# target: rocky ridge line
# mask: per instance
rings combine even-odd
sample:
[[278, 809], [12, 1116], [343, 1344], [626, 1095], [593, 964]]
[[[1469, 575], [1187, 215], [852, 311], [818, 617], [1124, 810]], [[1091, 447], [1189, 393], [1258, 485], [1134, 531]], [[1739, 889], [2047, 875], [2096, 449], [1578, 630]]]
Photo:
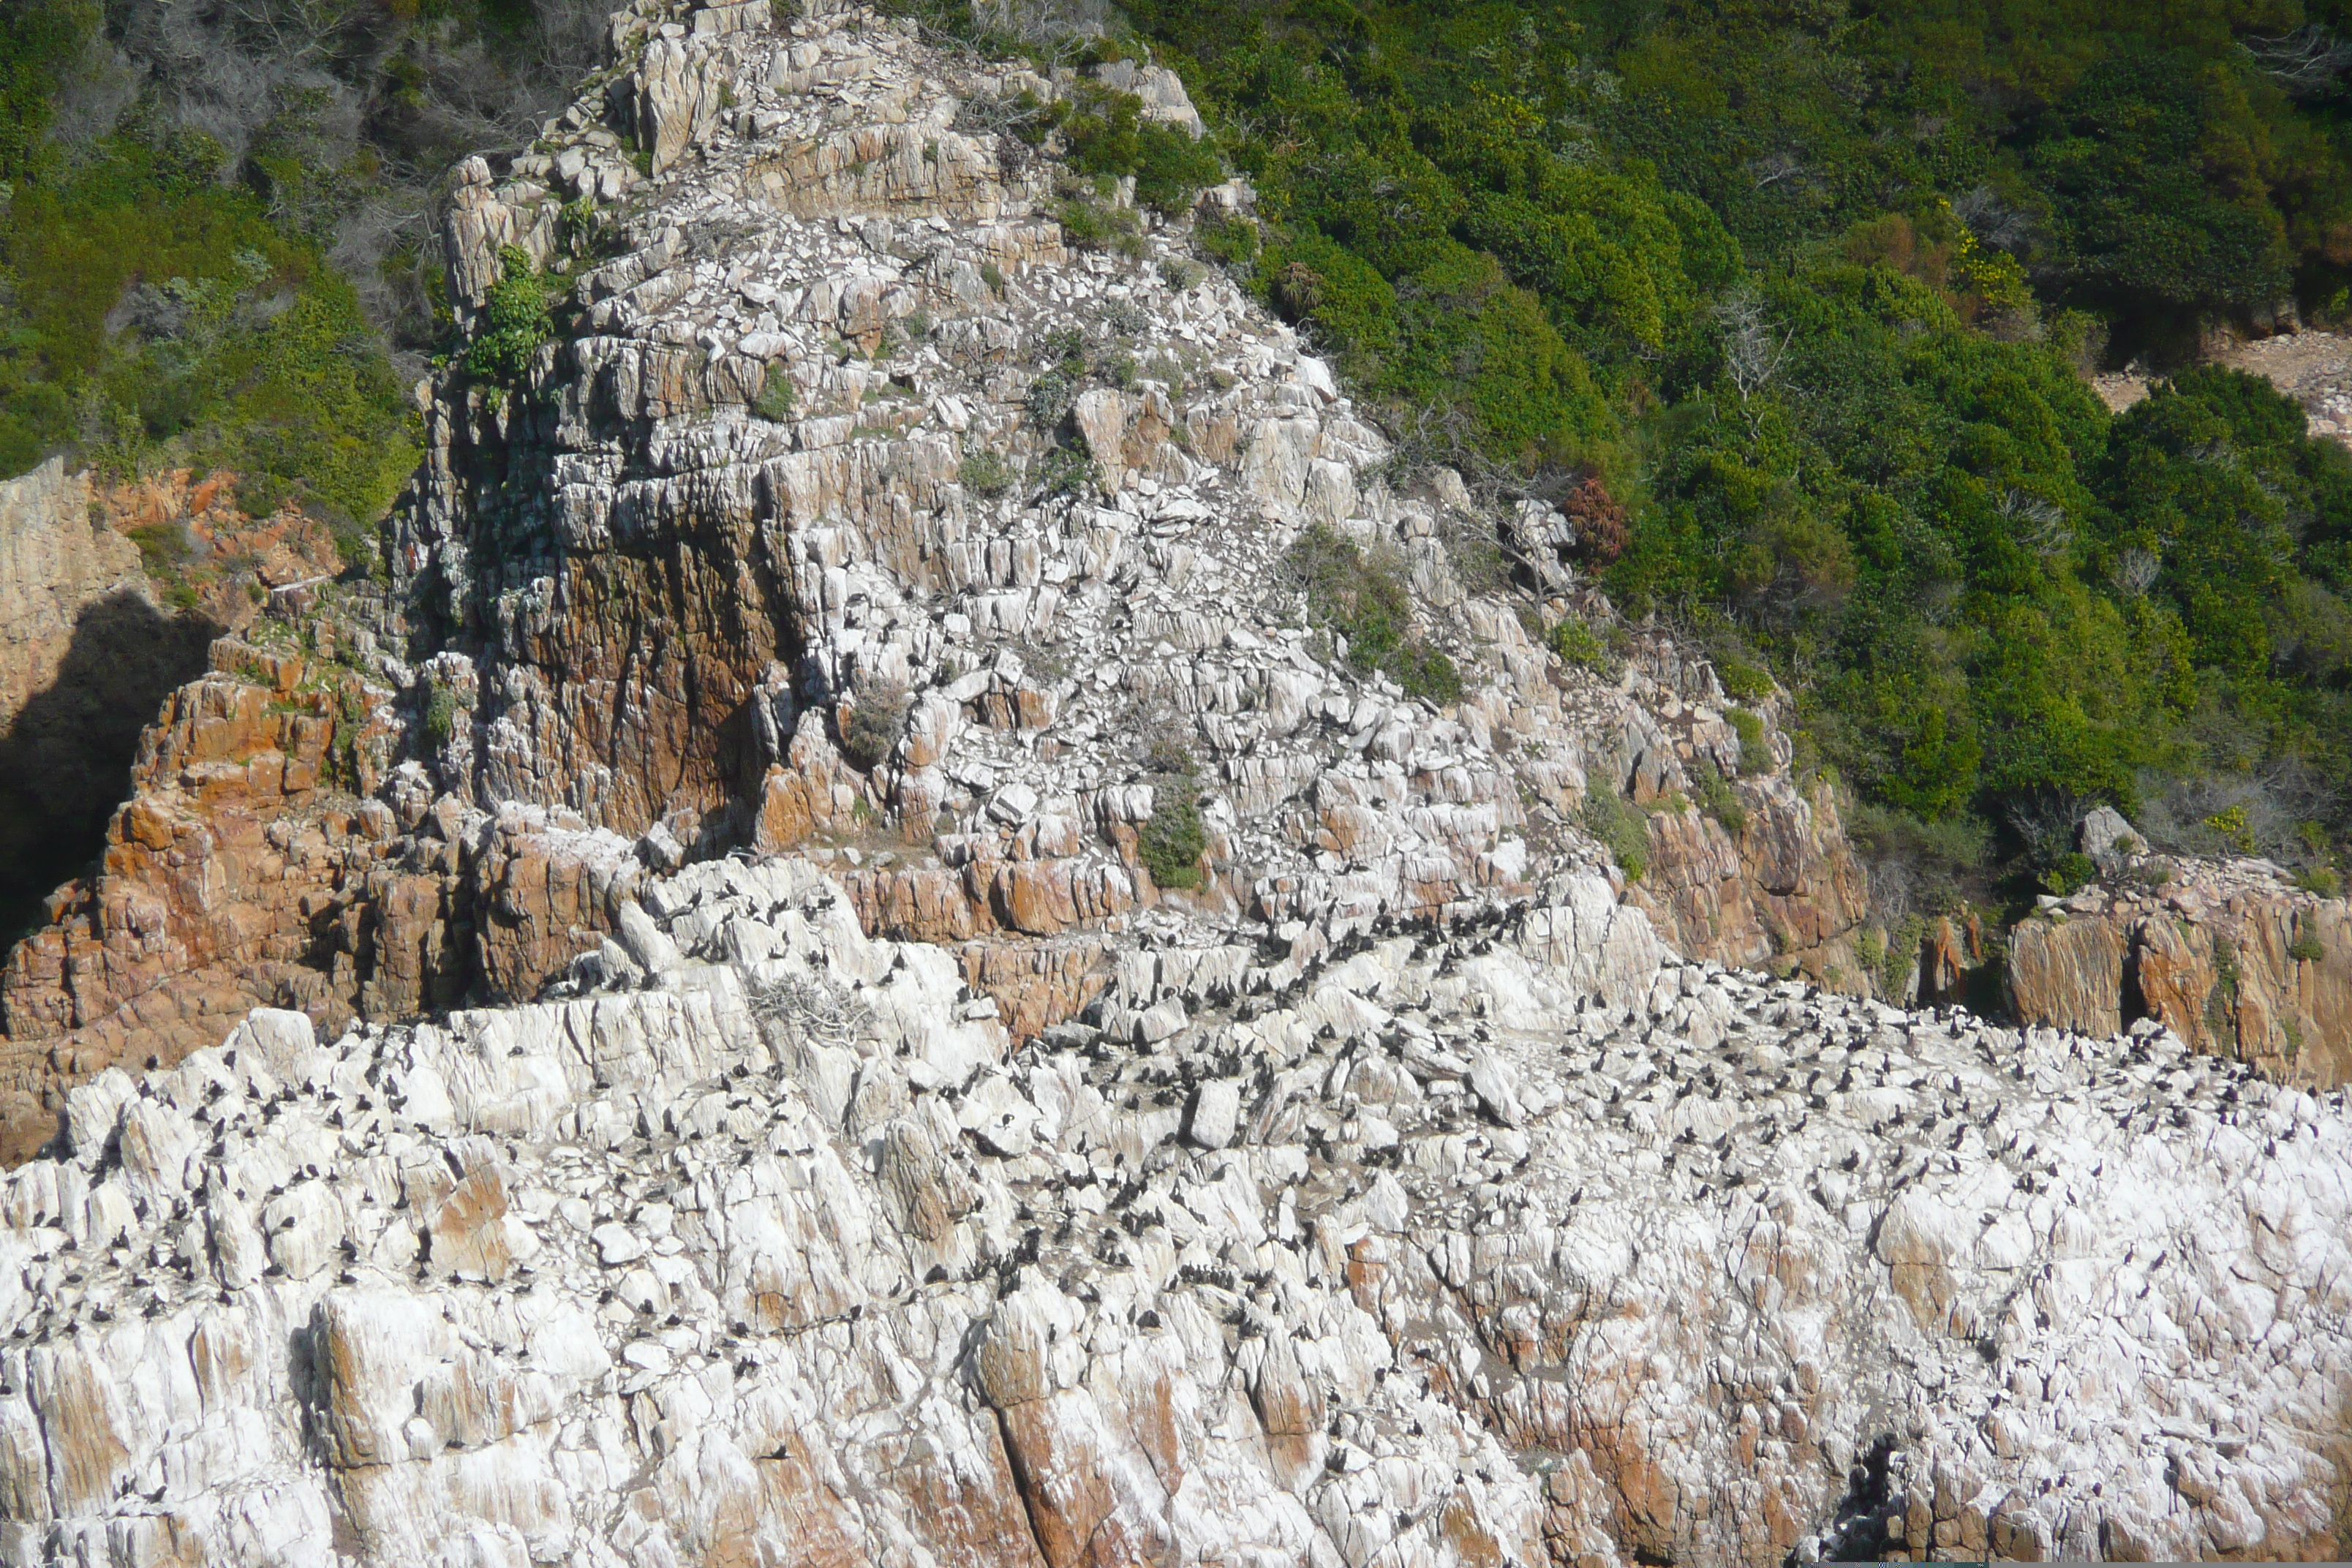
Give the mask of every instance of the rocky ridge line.
[[[824, 9], [780, 26], [754, 5], [615, 15], [616, 75], [565, 113], [503, 182], [470, 160], [447, 217], [455, 309], [472, 321], [513, 247], [544, 264], [583, 200], [613, 252], [576, 279], [579, 322], [509, 392], [448, 376], [425, 390], [429, 457], [390, 534], [397, 617], [331, 593], [226, 645], [150, 736], [99, 877], [60, 900], [58, 922], [12, 953], [5, 979], [10, 1132], [20, 1153], [48, 1137], [62, 1088], [112, 1061], [177, 1060], [257, 1004], [301, 1009], [320, 1026], [411, 1016], [464, 997], [527, 997], [605, 933], [640, 878], [739, 845], [831, 855], [869, 931], [945, 942], [1025, 1037], [1077, 1012], [1099, 991], [1125, 925], [1171, 899], [1195, 921], [1194, 946], [1278, 940], [1297, 963], [1381, 916], [1467, 916], [1535, 897], [1554, 873], [1605, 861], [1579, 825], [1589, 790], [1617, 789], [1645, 807], [1650, 875], [1626, 892], [1687, 953], [1845, 973], [1866, 895], [1828, 795], [1799, 787], [1771, 702], [1759, 705], [1762, 752], [1742, 747], [1713, 670], [1663, 635], [1633, 631], [1619, 672], [1565, 668], [1534, 641], [1508, 600], [1465, 593], [1444, 542], [1468, 496], [1443, 471], [1407, 492], [1386, 478], [1387, 446], [1293, 335], [1190, 257], [1189, 223], [1141, 215], [1139, 258], [1073, 251], [1052, 216], [1058, 165], [987, 126], [986, 106], [1075, 84], [941, 52], [866, 12]], [[1276, 568], [1298, 531], [1319, 524], [1394, 554], [1414, 585], [1421, 633], [1453, 652], [1469, 690], [1443, 710], [1355, 668], [1309, 633]], [[1200, 799], [1204, 887], [1171, 895], [1147, 869], [1140, 834]], [[843, 754], [862, 701], [904, 693], [906, 722], [878, 760]], [[1067, 415], [1040, 394], [1074, 334], [1099, 365], [1129, 353], [1132, 369], [1066, 380]], [[1091, 490], [1055, 497], [1034, 481], [1056, 447], [1093, 463]], [[1172, 76], [1113, 67], [1165, 119], [1192, 117]], [[1728, 780], [1739, 832], [1694, 806], [1702, 760]], [[975, 457], [1031, 478], [1001, 497], [967, 481]], [[1565, 589], [1543, 614], [1609, 618], [1604, 604]], [[1528, 541], [1573, 537], [1558, 514], [1520, 520]], [[625, 139], [651, 149], [649, 178], [621, 152]]]

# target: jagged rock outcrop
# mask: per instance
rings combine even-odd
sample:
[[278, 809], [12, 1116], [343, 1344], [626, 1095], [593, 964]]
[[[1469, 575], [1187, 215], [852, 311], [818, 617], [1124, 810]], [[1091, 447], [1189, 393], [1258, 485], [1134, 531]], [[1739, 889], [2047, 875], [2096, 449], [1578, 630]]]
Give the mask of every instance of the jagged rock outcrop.
[[938, 947], [865, 937], [845, 889], [791, 858], [712, 861], [642, 883], [615, 938], [546, 1002], [323, 1040], [301, 1014], [263, 1011], [171, 1071], [105, 1074], [70, 1096], [68, 1146], [0, 1185], [0, 1551], [10, 1560], [651, 1563], [763, 1560], [1067, 1564], [1209, 1559], [1328, 1563], [1767, 1563], [1833, 1555], [2179, 1558], [2338, 1555], [2352, 1128], [2342, 1097], [2284, 1090], [2148, 1025], [2107, 1041], [1895, 1010], [1672, 958], [1597, 874], [1553, 888], [1546, 911], [1365, 935], [1307, 962], [1222, 944], [1213, 923], [1152, 910], [1086, 1018], [1020, 1047]]
[[[1435, 1564], [2343, 1553], [2352, 1116], [2146, 1020], [2102, 1038], [1886, 1007], [1675, 953], [1843, 966], [1866, 900], [1829, 795], [1793, 777], [1777, 700], [1737, 714], [1707, 664], [1558, 576], [1540, 607], [1465, 590], [1453, 475], [1406, 481], [1324, 364], [1187, 251], [1186, 223], [1139, 218], [1135, 255], [1075, 251], [1051, 216], [1053, 160], [992, 131], [993, 103], [1071, 84], [927, 47], [912, 25], [817, 4], [788, 22], [753, 4], [614, 17], [615, 69], [502, 177], [469, 160], [447, 219], [454, 311], [473, 323], [508, 265], [598, 233], [566, 326], [516, 385], [434, 384], [425, 470], [389, 531], [390, 600], [352, 583], [280, 595], [151, 731], [105, 863], [6, 972], [20, 1144], [58, 1140], [0, 1184], [0, 1560], [117, 1563], [711, 1563]], [[1284, 563], [1318, 524], [1412, 584], [1415, 637], [1450, 655], [1465, 689], [1442, 704], [1359, 668]], [[1650, 851], [1633, 885], [1583, 826], [1602, 791]], [[1570, 615], [1611, 632], [1609, 658], [1563, 664], [1542, 635]], [[1163, 119], [1190, 115], [1172, 77], [1111, 67]]]
[[2126, 879], [2093, 884], [2064, 899], [2053, 899], [2011, 933], [2006, 974], [2016, 1014], [2027, 1021], [2106, 1034], [2144, 1017], [2172, 1030], [2196, 1048], [2247, 1062], [2282, 1081], [2332, 1088], [2352, 1077], [2352, 904], [2302, 889], [2271, 861], [2244, 859], [2220, 862], [2144, 855], [2129, 858]]
[[[619, 833], [775, 848], [875, 833], [844, 865], [872, 929], [940, 941], [1098, 928], [1160, 897], [1135, 840], [1171, 794], [1202, 795], [1208, 885], [1192, 901], [1268, 926], [1472, 910], [1525, 893], [1580, 853], [1574, 811], [1595, 781], [1645, 804], [1688, 797], [1696, 762], [1738, 775], [1739, 746], [1711, 671], [1662, 637], [1642, 638], [1622, 679], [1561, 669], [1500, 602], [1465, 597], [1437, 541], [1447, 489], [1405, 494], [1377, 474], [1387, 446], [1286, 330], [1187, 261], [1183, 226], [1151, 225], [1137, 258], [1074, 253], [1046, 217], [1054, 170], [968, 108], [1066, 85], [939, 54], [856, 14], [821, 15], [770, 35], [744, 7], [652, 32], [632, 100], [658, 171], [619, 256], [581, 280], [587, 331], [542, 353], [528, 403], [438, 405], [423, 489], [399, 531], [395, 567], [429, 608], [425, 635], [478, 665], [482, 700], [452, 774], [492, 797], [567, 808]], [[1665, 833], [1655, 904], [1681, 938], [1744, 960], [1827, 948], [1858, 923], [1861, 881], [1828, 814], [1775, 772], [1750, 782], [1747, 841]], [[1309, 635], [1280, 563], [1297, 528], [1319, 523], [1397, 552], [1472, 679], [1464, 702], [1444, 713], [1346, 665]], [[497, 274], [490, 247], [554, 245], [553, 204], [604, 189], [591, 135], [583, 152], [534, 155], [503, 185], [475, 167], [453, 210], [460, 310], [475, 310]], [[878, 760], [842, 754], [868, 692], [908, 709]], [[1058, 443], [1091, 462], [1093, 481], [1058, 498], [1036, 478]], [[1192, 113], [1161, 71], [1146, 109], [1181, 121]], [[790, 417], [751, 412], [756, 394], [789, 384]], [[690, 182], [658, 176], [692, 153]]]
[[402, 1017], [447, 1006], [483, 986], [526, 995], [596, 940], [643, 868], [631, 844], [562, 815], [513, 805], [488, 813], [433, 792], [414, 763], [397, 763], [405, 727], [391, 689], [361, 671], [370, 637], [362, 626], [314, 604], [299, 621], [260, 621], [261, 641], [220, 638], [211, 647], [212, 672], [175, 692], [141, 741], [132, 796], [109, 824], [100, 872], [53, 896], [50, 924], [15, 946], [0, 976], [0, 1004], [11, 1031], [0, 1056], [0, 1157], [22, 1161], [53, 1136], [65, 1087], [112, 1064], [159, 1066], [208, 1044], [256, 1005], [296, 1009], [333, 1028], [355, 1016]]
[[[1190, 220], [1139, 215], [1132, 255], [1074, 249], [1055, 220], [1057, 164], [992, 124], [1023, 91], [1050, 99], [1074, 81], [929, 47], [906, 25], [830, 5], [782, 24], [759, 3], [671, 13], [648, 4], [614, 18], [617, 71], [500, 178], [479, 158], [460, 167], [446, 218], [453, 311], [474, 323], [516, 252], [543, 265], [583, 229], [595, 236], [561, 337], [509, 388], [447, 373], [429, 390], [426, 462], [389, 528], [390, 604], [285, 612], [268, 623], [303, 654], [330, 620], [331, 680], [263, 700], [225, 668], [177, 700], [113, 829], [106, 865], [12, 966], [5, 992], [18, 1080], [46, 1096], [110, 1059], [173, 1058], [215, 1032], [224, 1007], [294, 1005], [326, 1027], [477, 997], [524, 997], [612, 931], [636, 875], [738, 847], [810, 852], [842, 877], [871, 932], [955, 944], [965, 971], [1030, 1035], [1073, 1015], [1098, 994], [1110, 938], [1165, 899], [1224, 922], [1235, 942], [1328, 942], [1382, 916], [1460, 918], [1534, 898], [1554, 874], [1606, 863], [1579, 824], [1591, 790], [1622, 792], [1645, 811], [1651, 873], [1630, 895], [1689, 953], [1835, 968], [1865, 902], [1828, 799], [1798, 787], [1771, 702], [1748, 763], [1713, 670], [1663, 633], [1628, 628], [1621, 668], [1566, 668], [1538, 641], [1544, 621], [1614, 614], [1564, 582], [1531, 625], [1507, 598], [1466, 594], [1443, 542], [1468, 496], [1453, 474], [1392, 480], [1387, 443], [1292, 333], [1190, 255]], [[1452, 655], [1466, 690], [1442, 705], [1349, 662], [1283, 567], [1292, 540], [1313, 525], [1349, 537], [1413, 587], [1418, 637]], [[1173, 76], [1123, 62], [1103, 68], [1164, 121], [1194, 121]], [[1737, 834], [1689, 805], [1706, 767], [1741, 802]]]

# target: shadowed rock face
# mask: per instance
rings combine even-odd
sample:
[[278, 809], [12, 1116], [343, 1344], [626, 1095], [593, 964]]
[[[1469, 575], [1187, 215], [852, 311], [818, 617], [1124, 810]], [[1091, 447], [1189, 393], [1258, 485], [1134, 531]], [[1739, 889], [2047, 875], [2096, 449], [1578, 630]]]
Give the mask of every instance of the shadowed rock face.
[[15, 710], [0, 731], [0, 932], [11, 939], [43, 921], [42, 902], [60, 882], [83, 868], [102, 848], [107, 820], [131, 787], [131, 766], [142, 731], [170, 691], [202, 668], [210, 628], [186, 618], [163, 616], [142, 593], [122, 587], [81, 607], [48, 683]]
[[201, 669], [210, 628], [193, 617], [168, 617], [153, 604], [134, 543], [94, 520], [89, 484], [54, 458], [28, 475], [0, 484], [0, 937], [9, 942], [43, 920], [42, 900], [100, 851], [106, 817], [130, 790], [130, 765], [141, 731], [168, 691]]

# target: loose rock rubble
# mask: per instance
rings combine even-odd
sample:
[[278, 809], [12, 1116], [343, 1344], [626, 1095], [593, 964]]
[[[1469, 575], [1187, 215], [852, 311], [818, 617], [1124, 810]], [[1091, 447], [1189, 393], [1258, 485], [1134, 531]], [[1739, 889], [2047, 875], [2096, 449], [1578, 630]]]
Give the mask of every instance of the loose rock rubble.
[[222, 1046], [137, 1079], [113, 1069], [70, 1096], [67, 1149], [14, 1173], [0, 1195], [0, 1549], [8, 1560], [656, 1563], [683, 1561], [1459, 1563], [1773, 1562], [1787, 1554], [2272, 1556], [2329, 1552], [2347, 1369], [2348, 1121], [2342, 1098], [2281, 1089], [2150, 1026], [2105, 1041], [1891, 1009], [1672, 958], [1596, 877], [1557, 889], [1551, 912], [1365, 933], [1294, 973], [1252, 949], [1129, 951], [1089, 1015], [1021, 1049], [938, 947], [865, 937], [842, 884], [790, 859], [713, 861], [649, 883], [614, 938], [541, 1003], [319, 1041], [301, 1014], [257, 1012]]

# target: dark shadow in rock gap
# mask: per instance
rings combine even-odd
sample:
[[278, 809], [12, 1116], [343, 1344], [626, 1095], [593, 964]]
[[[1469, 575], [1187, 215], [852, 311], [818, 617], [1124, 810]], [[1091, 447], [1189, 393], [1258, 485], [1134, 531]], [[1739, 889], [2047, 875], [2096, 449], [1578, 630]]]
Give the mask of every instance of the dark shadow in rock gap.
[[166, 615], [142, 596], [125, 591], [83, 607], [55, 681], [29, 700], [0, 738], [0, 952], [46, 922], [45, 900], [59, 884], [93, 868], [103, 848], [107, 823], [129, 793], [130, 773], [142, 731], [171, 691], [205, 669], [208, 646], [219, 629], [199, 616]]

